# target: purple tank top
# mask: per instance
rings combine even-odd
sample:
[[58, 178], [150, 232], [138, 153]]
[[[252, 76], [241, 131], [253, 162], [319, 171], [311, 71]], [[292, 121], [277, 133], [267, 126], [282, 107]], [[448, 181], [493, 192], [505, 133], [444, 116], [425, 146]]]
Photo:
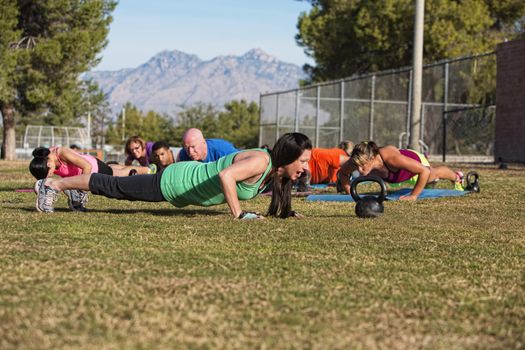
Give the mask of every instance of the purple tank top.
[[[388, 177], [383, 178], [386, 182], [393, 183], [398, 183], [406, 181], [416, 175], [416, 174], [404, 169], [401, 169], [396, 172], [389, 171]], [[407, 149], [399, 149], [400, 153], [405, 156], [413, 159], [421, 163], [421, 159], [417, 153], [411, 150]]]

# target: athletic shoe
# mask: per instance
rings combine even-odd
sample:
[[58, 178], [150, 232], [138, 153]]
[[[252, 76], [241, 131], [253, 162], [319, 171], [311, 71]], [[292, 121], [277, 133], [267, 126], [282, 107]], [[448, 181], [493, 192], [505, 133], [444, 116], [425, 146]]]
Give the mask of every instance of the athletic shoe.
[[157, 166], [154, 164], [150, 164], [148, 165], [149, 171], [148, 169], [148, 174], [156, 174], [157, 172]]
[[456, 174], [456, 179], [454, 183], [454, 189], [458, 191], [464, 191], [463, 181], [464, 179], [464, 175], [461, 171], [457, 171]]
[[85, 207], [88, 201], [88, 193], [81, 190], [64, 190], [64, 192], [68, 198], [68, 205], [71, 210], [76, 211], [80, 211], [84, 212], [88, 210]]
[[36, 203], [36, 209], [40, 212], [44, 212], [49, 213], [54, 212], [54, 203], [57, 199], [58, 193], [59, 192], [44, 184], [46, 179], [42, 179], [37, 181], [34, 187], [35, 192], [37, 196]]

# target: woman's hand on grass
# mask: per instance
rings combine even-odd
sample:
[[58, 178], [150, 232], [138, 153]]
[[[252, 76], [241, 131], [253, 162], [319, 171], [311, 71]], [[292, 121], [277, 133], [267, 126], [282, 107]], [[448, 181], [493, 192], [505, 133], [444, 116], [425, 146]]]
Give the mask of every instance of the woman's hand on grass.
[[403, 200], [408, 200], [415, 201], [418, 197], [419, 196], [411, 195], [404, 195], [406, 196], [402, 196], [398, 199]]

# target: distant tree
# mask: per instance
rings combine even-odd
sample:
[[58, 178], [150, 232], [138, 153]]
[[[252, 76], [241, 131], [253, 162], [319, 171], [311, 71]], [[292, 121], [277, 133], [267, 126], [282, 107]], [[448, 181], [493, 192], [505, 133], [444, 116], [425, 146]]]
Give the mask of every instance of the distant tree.
[[178, 114], [178, 122], [174, 134], [173, 145], [182, 146], [182, 138], [185, 131], [190, 128], [197, 128], [201, 130], [206, 138], [220, 138], [232, 142], [236, 147], [245, 148], [250, 148], [257, 147], [259, 128], [259, 109], [257, 104], [253, 102], [251, 103], [250, 104], [243, 100], [239, 101], [230, 101], [224, 105], [224, 110], [220, 111], [211, 105], [207, 104], [202, 104], [190, 107], [186, 109]]
[[185, 131], [190, 128], [197, 128], [201, 130], [206, 138], [220, 137], [218, 130], [218, 120], [219, 112], [212, 104], [196, 104], [198, 105], [191, 106], [178, 113], [176, 126], [170, 142], [176, 146], [182, 146], [182, 138]]
[[225, 104], [225, 110], [219, 114], [218, 129], [219, 133], [225, 135], [224, 137], [238, 147], [247, 148], [253, 148], [258, 146], [259, 126], [259, 106], [254, 102], [248, 103], [244, 100], [239, 101], [232, 101]]
[[185, 130], [189, 128], [194, 127], [198, 128], [206, 134], [215, 134], [218, 128], [217, 121], [219, 112], [213, 105], [209, 104], [198, 104], [188, 108], [178, 114], [178, 127], [184, 128]]
[[144, 117], [142, 111], [130, 103], [128, 102], [122, 108], [114, 122], [110, 123], [106, 136], [106, 142], [113, 145], [124, 144], [128, 137], [138, 135], [144, 138], [141, 131]]
[[7, 159], [15, 159], [15, 115], [21, 115], [27, 118], [37, 117], [37, 121], [54, 125], [70, 125], [77, 121], [76, 106], [83, 97], [82, 84], [79, 75], [93, 67], [100, 61], [97, 56], [107, 43], [106, 38], [112, 18], [110, 14], [116, 6], [116, 1], [110, 0], [50, 0], [46, 1], [26, 0], [0, 0], [0, 109], [4, 123], [4, 139], [2, 147], [2, 156]]
[[[299, 32], [296, 36], [297, 43], [305, 49], [306, 54], [314, 59], [316, 64], [303, 66], [310, 80], [315, 82], [410, 65], [412, 58], [414, 0], [303, 0], [312, 3], [312, 9], [300, 16], [297, 25]], [[442, 59], [481, 53], [494, 50], [496, 43], [523, 35], [523, 20], [525, 16], [525, 0], [427, 0], [425, 4], [424, 49], [425, 62], [431, 62]]]
[[15, 119], [14, 114], [15, 105], [13, 102], [17, 96], [13, 74], [16, 68], [17, 58], [17, 53], [12, 46], [15, 43], [20, 40], [21, 31], [17, 30], [18, 16], [18, 6], [14, 1], [8, 0], [0, 0], [0, 96], [0, 111], [3, 117], [3, 133], [2, 158], [11, 159], [15, 159], [15, 143], [16, 139], [15, 132]]
[[123, 145], [127, 139], [132, 136], [137, 135], [148, 141], [154, 141], [163, 140], [168, 141], [172, 138], [173, 130], [173, 124], [171, 120], [168, 116], [160, 114], [156, 112], [150, 111], [145, 114], [135, 106], [127, 102], [113, 123], [109, 123], [106, 135], [106, 141], [111, 144], [118, 145]]

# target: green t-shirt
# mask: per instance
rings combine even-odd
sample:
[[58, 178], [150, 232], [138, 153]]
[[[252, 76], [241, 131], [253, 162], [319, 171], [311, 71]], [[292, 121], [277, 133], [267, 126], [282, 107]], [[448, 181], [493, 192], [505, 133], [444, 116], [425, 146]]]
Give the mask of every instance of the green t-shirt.
[[[183, 207], [188, 205], [209, 206], [225, 203], [225, 199], [220, 182], [219, 173], [224, 169], [231, 165], [236, 155], [245, 151], [240, 151], [223, 157], [214, 162], [206, 163], [194, 161], [178, 162], [170, 165], [162, 172], [160, 184], [162, 194], [167, 201], [177, 207]], [[254, 184], [247, 184], [243, 182], [237, 182], [236, 187], [239, 200], [247, 200], [255, 197], [260, 191], [259, 187], [271, 168], [271, 159], [267, 168], [259, 180]], [[261, 149], [252, 149], [255, 150], [265, 151]]]

